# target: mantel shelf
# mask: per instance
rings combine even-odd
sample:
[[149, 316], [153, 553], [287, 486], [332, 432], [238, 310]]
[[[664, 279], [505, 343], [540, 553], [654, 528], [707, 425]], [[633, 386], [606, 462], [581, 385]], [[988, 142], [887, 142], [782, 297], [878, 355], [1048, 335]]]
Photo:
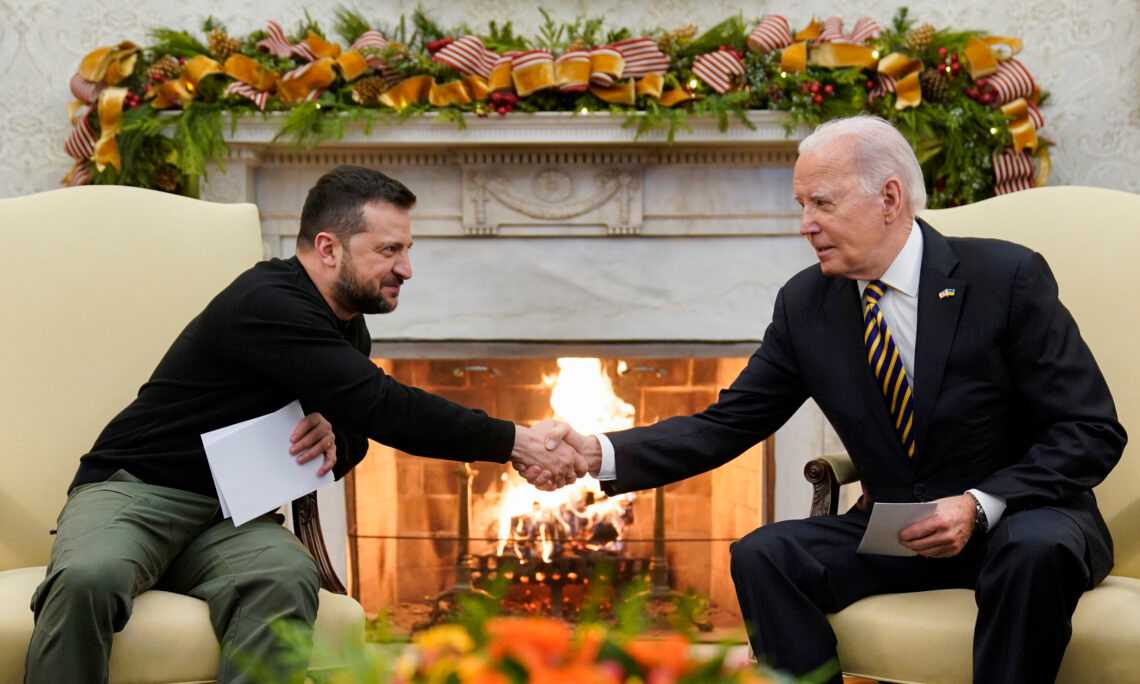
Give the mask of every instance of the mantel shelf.
[[[754, 128], [747, 127], [736, 117], [730, 117], [727, 129], [721, 132], [717, 117], [689, 117], [687, 129], [678, 130], [673, 143], [668, 143], [666, 129], [654, 129], [637, 137], [635, 126], [624, 126], [626, 118], [605, 112], [582, 114], [566, 112], [513, 113], [504, 117], [495, 114], [485, 117], [464, 114], [465, 127], [432, 113], [398, 122], [377, 122], [368, 134], [360, 122], [348, 124], [343, 139], [322, 143], [321, 148], [469, 146], [597, 146], [601, 145], [646, 146], [679, 145], [791, 148], [808, 133], [807, 128], [800, 127], [787, 132], [788, 115], [782, 112], [750, 111], [744, 115]], [[274, 140], [284, 120], [284, 114], [270, 114], [264, 117], [248, 117], [239, 121], [235, 129], [227, 128], [226, 138], [230, 145], [239, 148], [289, 147], [292, 143], [286, 139]]]

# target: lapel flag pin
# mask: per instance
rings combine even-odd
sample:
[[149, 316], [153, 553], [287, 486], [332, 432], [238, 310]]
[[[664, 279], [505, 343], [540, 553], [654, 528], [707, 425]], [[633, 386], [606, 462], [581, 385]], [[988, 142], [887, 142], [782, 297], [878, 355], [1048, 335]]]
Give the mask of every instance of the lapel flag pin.
[[939, 299], [944, 299], [956, 296], [956, 289], [952, 288], [947, 288], [942, 290], [938, 294]]

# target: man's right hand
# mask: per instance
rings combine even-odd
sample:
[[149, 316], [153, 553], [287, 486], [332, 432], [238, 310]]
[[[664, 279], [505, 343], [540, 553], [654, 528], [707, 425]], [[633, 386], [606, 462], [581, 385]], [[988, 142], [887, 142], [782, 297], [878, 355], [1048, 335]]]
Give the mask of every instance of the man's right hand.
[[554, 421], [544, 421], [531, 428], [516, 425], [516, 437], [510, 460], [515, 469], [531, 484], [544, 491], [552, 491], [568, 484], [587, 474], [589, 468], [585, 458], [564, 440], [565, 435], [572, 431], [568, 424]]
[[601, 467], [602, 459], [602, 450], [598, 438], [594, 435], [584, 435], [576, 431], [567, 424], [561, 423], [548, 435], [547, 444], [547, 449], [553, 448], [557, 445], [552, 441], [555, 437], [564, 441], [585, 458], [589, 475], [597, 476]]

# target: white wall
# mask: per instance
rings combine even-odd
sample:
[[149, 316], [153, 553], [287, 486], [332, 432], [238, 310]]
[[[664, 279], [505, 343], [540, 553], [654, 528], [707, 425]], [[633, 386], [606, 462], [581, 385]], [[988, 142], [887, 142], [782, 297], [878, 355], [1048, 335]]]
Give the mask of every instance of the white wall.
[[[1044, 134], [1056, 141], [1053, 184], [1081, 184], [1140, 191], [1140, 39], [1140, 1], [1125, 0], [989, 2], [932, 0], [840, 2], [833, 0], [733, 3], [714, 0], [637, 1], [481, 0], [460, 3], [423, 0], [422, 5], [445, 26], [464, 21], [481, 28], [489, 18], [512, 19], [530, 33], [542, 20], [535, 5], [544, 5], [558, 17], [568, 19], [580, 14], [604, 16], [611, 25], [673, 28], [692, 21], [703, 29], [738, 11], [750, 19], [772, 11], [786, 14], [794, 27], [804, 25], [813, 13], [823, 17], [840, 11], [849, 24], [864, 13], [886, 24], [900, 4], [908, 4], [918, 21], [1021, 37], [1025, 43], [1022, 59], [1054, 97], [1044, 111], [1048, 121]], [[93, 48], [127, 39], [146, 45], [146, 29], [157, 26], [196, 30], [207, 14], [219, 17], [234, 34], [261, 28], [270, 17], [292, 27], [306, 11], [331, 29], [335, 8], [342, 4], [364, 8], [366, 17], [389, 21], [416, 6], [416, 2], [345, 2], [339, 0], [235, 2], [222, 0], [176, 3], [165, 0], [0, 0], [0, 112], [0, 198], [53, 189], [72, 164], [61, 148], [67, 132], [68, 81], [82, 56]]]

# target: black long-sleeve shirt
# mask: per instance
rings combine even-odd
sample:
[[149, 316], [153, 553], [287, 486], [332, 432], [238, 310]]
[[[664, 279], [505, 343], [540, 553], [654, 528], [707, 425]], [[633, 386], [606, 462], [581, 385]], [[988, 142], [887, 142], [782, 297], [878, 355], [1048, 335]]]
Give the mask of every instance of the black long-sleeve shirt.
[[89, 453], [83, 456], [71, 486], [104, 480], [121, 468], [148, 483], [216, 496], [200, 434], [274, 411], [298, 398], [306, 414], [319, 411], [332, 424], [337, 438], [336, 478], [340, 478], [364, 457], [368, 437], [411, 454], [459, 460], [506, 461], [514, 443], [514, 425], [394, 380], [369, 361], [370, 339], [363, 317], [341, 322], [333, 313], [297, 259], [263, 261], [244, 273], [214, 298], [180, 333], [136, 398], [104, 428]]

